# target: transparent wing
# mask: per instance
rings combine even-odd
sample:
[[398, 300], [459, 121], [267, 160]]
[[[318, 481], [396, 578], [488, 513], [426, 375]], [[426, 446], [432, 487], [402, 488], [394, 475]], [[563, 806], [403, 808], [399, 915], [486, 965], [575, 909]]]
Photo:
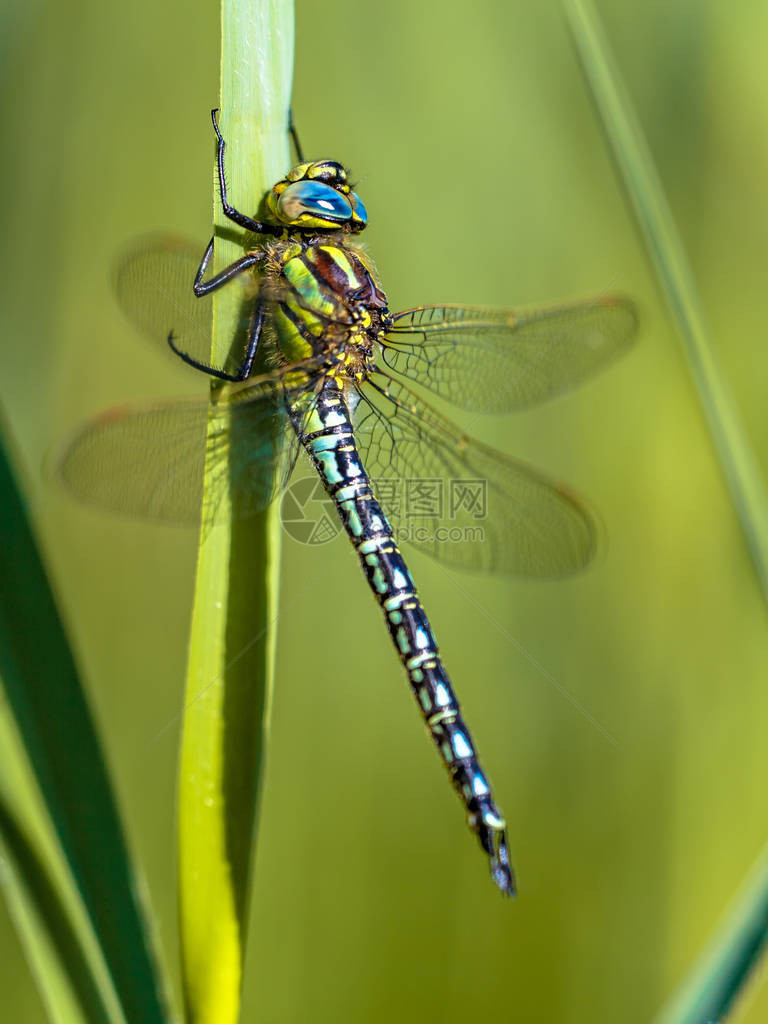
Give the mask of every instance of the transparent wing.
[[212, 354], [212, 296], [195, 297], [193, 283], [203, 252], [202, 247], [186, 240], [167, 235], [159, 235], [140, 239], [125, 252], [117, 264], [114, 281], [117, 299], [126, 316], [146, 335], [159, 346], [169, 352], [169, 335], [173, 337], [173, 345], [196, 362], [234, 376], [242, 365], [255, 313], [258, 279], [253, 272], [247, 271], [234, 279], [226, 288], [239, 293], [240, 307], [231, 345]]
[[398, 313], [383, 340], [382, 360], [391, 370], [443, 397], [463, 409], [505, 412], [531, 405], [568, 390], [613, 361], [630, 346], [638, 324], [634, 304], [621, 297], [604, 296], [594, 300], [519, 311], [463, 306], [429, 306]]
[[200, 522], [203, 493], [203, 474], [206, 469], [206, 516], [211, 522], [219, 515], [245, 517], [265, 507], [286, 483], [295, 454], [287, 440], [292, 432], [286, 413], [286, 402], [294, 395], [313, 386], [308, 360], [298, 368], [221, 389], [213, 403], [206, 399], [174, 401], [121, 407], [106, 412], [84, 426], [66, 446], [58, 466], [59, 477], [74, 496], [105, 509], [138, 517], [181, 523]]
[[377, 372], [359, 387], [360, 400], [356, 412], [356, 431], [361, 457], [399, 539], [406, 540], [431, 555], [456, 566], [533, 576], [559, 576], [581, 569], [591, 560], [596, 548], [597, 532], [594, 520], [584, 503], [571, 491], [528, 466], [463, 435], [459, 429], [428, 406], [404, 384]]

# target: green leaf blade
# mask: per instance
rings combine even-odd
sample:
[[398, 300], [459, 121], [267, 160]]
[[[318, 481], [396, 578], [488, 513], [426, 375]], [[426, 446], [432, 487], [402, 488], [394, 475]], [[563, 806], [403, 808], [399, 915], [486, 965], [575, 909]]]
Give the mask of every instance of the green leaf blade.
[[628, 200], [642, 234], [650, 260], [683, 344], [702, 408], [765, 600], [768, 602], [768, 489], [748, 440], [740, 416], [716, 360], [690, 265], [645, 139], [614, 62], [593, 5], [587, 0], [563, 0], [573, 42]]
[[724, 1021], [745, 995], [747, 986], [768, 946], [768, 848], [766, 848], [744, 884], [743, 888], [703, 952], [674, 996], [654, 1020], [654, 1024], [700, 1024], [704, 1021]]
[[91, 967], [63, 901], [34, 844], [5, 800], [0, 796], [0, 879], [10, 914], [15, 924], [49, 1018], [55, 1024], [114, 1024], [125, 1019], [109, 1013], [102, 998]]
[[[656, 277], [680, 336], [702, 407], [764, 598], [768, 602], [768, 489], [717, 361], [690, 265], [649, 149], [590, 0], [563, 0], [573, 42], [629, 203], [638, 224]], [[697, 1024], [724, 1020], [742, 995], [747, 982], [768, 948], [768, 855], [766, 851], [746, 886], [743, 894], [678, 993], [656, 1019], [655, 1024]]]
[[162, 1024], [168, 1020], [164, 996], [134, 874], [101, 749], [72, 654], [38, 550], [27, 512], [5, 452], [0, 446], [0, 533], [5, 539], [3, 557], [0, 561], [0, 669], [5, 691], [56, 834], [83, 901], [127, 1019]]
[[[280, 530], [277, 504], [256, 516], [202, 530], [190, 640], [179, 788], [179, 879], [184, 988], [189, 1018], [197, 1024], [234, 1024], [238, 1021], [253, 846], [274, 669], [279, 572]], [[287, 130], [293, 59], [293, 7], [290, 0], [259, 0], [255, 4], [224, 0], [222, 7], [222, 58], [220, 127], [227, 143], [225, 158], [230, 203], [253, 215], [264, 192], [290, 167]], [[225, 288], [215, 295], [212, 342], [215, 347], [229, 344], [237, 311], [232, 291]], [[242, 246], [217, 233], [214, 268], [218, 270], [242, 254]], [[214, 193], [215, 224], [230, 234], [233, 225], [222, 217], [217, 187]]]

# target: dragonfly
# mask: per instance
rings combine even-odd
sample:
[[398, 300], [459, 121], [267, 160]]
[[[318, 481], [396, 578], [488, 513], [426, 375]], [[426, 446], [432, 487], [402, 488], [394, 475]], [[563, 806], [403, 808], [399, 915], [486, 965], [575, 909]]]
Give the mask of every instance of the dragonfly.
[[[301, 451], [309, 458], [357, 554], [423, 718], [502, 894], [516, 892], [506, 826], [442, 659], [433, 630], [379, 493], [391, 493], [392, 482], [449, 481], [460, 500], [417, 507], [419, 529], [407, 531], [413, 545], [455, 567], [552, 578], [581, 570], [595, 553], [597, 531], [587, 506], [574, 492], [524, 463], [472, 439], [428, 402], [425, 391], [476, 414], [523, 409], [574, 387], [629, 349], [638, 323], [632, 302], [616, 295], [519, 311], [459, 305], [424, 306], [393, 314], [370, 257], [357, 239], [369, 217], [343, 166], [334, 160], [305, 161], [294, 133], [298, 164], [263, 196], [259, 217], [248, 216], [229, 203], [225, 178], [225, 144], [214, 109], [219, 196], [225, 217], [260, 242], [218, 273], [208, 272], [215, 243], [212, 237], [202, 256], [186, 241], [163, 237], [139, 244], [124, 258], [115, 283], [119, 302], [138, 327], [189, 365], [222, 382], [208, 397], [134, 404], [105, 412], [81, 428], [66, 447], [59, 470], [65, 485], [77, 496], [108, 509], [169, 522], [215, 522], [222, 516], [255, 514], [283, 492]], [[217, 290], [238, 288], [236, 318], [225, 351], [212, 347], [212, 302]], [[476, 491], [481, 484], [486, 512], [479, 531]]]

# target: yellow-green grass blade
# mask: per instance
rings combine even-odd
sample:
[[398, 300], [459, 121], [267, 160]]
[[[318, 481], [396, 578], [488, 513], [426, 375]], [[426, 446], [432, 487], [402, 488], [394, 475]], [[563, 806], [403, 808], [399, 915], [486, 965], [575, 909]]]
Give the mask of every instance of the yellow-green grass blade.
[[96, 732], [23, 501], [15, 481], [7, 455], [0, 440], [0, 534], [3, 538], [3, 556], [0, 560], [0, 677], [48, 814], [97, 939], [126, 1019], [161, 1024], [169, 1019], [132, 866]]
[[623, 184], [638, 223], [661, 288], [683, 343], [698, 394], [764, 596], [768, 601], [768, 490], [749, 444], [737, 410], [717, 365], [695, 284], [686, 255], [643, 134], [621, 80], [592, 4], [587, 0], [563, 0], [574, 44]]
[[5, 804], [0, 799], [0, 880], [8, 909], [19, 935], [37, 987], [49, 1019], [56, 1024], [112, 1024], [103, 1003], [78, 940], [56, 890], [23, 830], [10, 814]]
[[[255, 517], [228, 521], [217, 496], [217, 524], [201, 532], [190, 640], [180, 771], [179, 834], [180, 919], [185, 997], [189, 1018], [197, 1024], [234, 1024], [239, 1014], [251, 864], [274, 670], [279, 571], [279, 524], [276, 505]], [[269, 186], [290, 167], [287, 130], [293, 55], [293, 6], [291, 0], [222, 0], [220, 127], [227, 142], [226, 165], [230, 203], [252, 216]], [[231, 342], [238, 288], [216, 292], [213, 317], [213, 351]], [[215, 187], [216, 271], [242, 254], [242, 246], [229, 242], [234, 226], [223, 218]], [[201, 115], [201, 130], [213, 131]]]
[[654, 1020], [654, 1024], [701, 1024], [706, 1021], [723, 1021], [735, 1011], [748, 990], [747, 982], [751, 980], [768, 941], [768, 847], [766, 847], [729, 911], [706, 948], [675, 995]]
[[[563, 0], [574, 43], [623, 184], [643, 236], [652, 263], [673, 318], [681, 336], [701, 402], [763, 592], [768, 600], [768, 492], [713, 354], [698, 294], [686, 255], [646, 143], [618, 73], [592, 4], [587, 0]], [[765, 951], [768, 928], [768, 852], [753, 873], [740, 899], [677, 995], [657, 1018], [655, 1024], [702, 1024], [707, 1021], [722, 1021], [743, 994], [744, 986]]]
[[7, 701], [0, 694], [0, 852], [4, 870], [0, 878], [6, 903], [49, 1018], [54, 1021], [80, 1019], [126, 1024], [100, 947], [89, 921], [83, 902], [56, 835], [14, 719]]

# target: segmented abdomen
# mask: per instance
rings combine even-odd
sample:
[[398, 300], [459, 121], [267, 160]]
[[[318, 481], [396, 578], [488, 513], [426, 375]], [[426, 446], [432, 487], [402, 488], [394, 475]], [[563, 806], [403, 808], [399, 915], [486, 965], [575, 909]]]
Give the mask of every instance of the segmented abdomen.
[[462, 716], [449, 679], [439, 655], [436, 640], [406, 565], [394, 540], [391, 527], [372, 491], [371, 484], [358, 455], [348, 408], [341, 385], [328, 379], [309, 414], [302, 402], [292, 409], [293, 422], [303, 444], [336, 505], [347, 532], [356, 549], [371, 588], [383, 610], [393, 642], [404, 665], [425, 722], [439, 750], [454, 785], [467, 810], [468, 823], [488, 855], [493, 878], [504, 893], [514, 894], [504, 820], [493, 800], [487, 780], [479, 764], [472, 738]]

